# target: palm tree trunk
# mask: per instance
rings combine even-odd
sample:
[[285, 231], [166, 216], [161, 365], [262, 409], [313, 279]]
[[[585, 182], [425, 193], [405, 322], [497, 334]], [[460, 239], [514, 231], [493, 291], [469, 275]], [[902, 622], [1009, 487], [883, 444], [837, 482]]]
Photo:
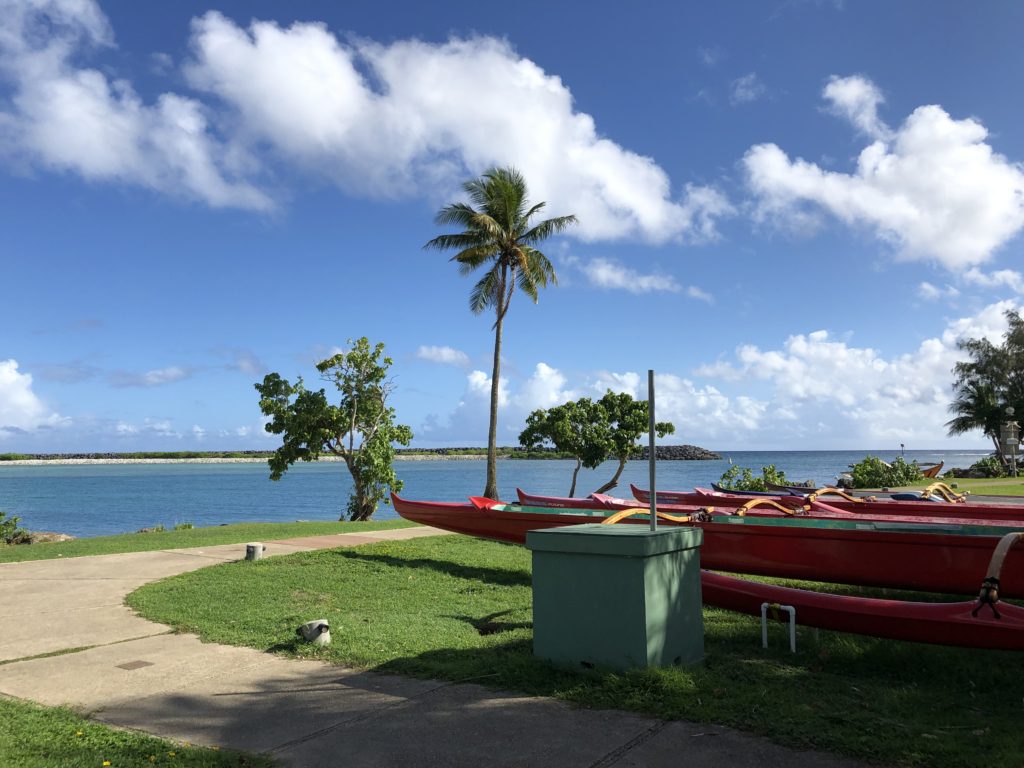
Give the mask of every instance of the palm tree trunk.
[[488, 443], [486, 483], [483, 496], [487, 498], [498, 499], [496, 464], [497, 423], [500, 377], [500, 362], [503, 320], [503, 303], [500, 299], [497, 308], [495, 328], [494, 361], [493, 359]]

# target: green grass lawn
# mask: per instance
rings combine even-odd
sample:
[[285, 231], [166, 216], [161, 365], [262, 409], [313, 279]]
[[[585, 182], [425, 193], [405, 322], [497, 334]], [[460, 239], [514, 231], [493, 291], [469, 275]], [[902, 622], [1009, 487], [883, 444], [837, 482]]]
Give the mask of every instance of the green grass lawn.
[[64, 542], [24, 545], [0, 545], [0, 563], [73, 557], [218, 545], [291, 538], [324, 534], [353, 533], [413, 526], [403, 519], [386, 521], [349, 522], [255, 523], [156, 532], [85, 538]]
[[5, 768], [120, 768], [130, 766], [175, 766], [194, 768], [271, 767], [279, 764], [262, 756], [249, 755], [233, 751], [197, 747], [156, 738], [135, 732], [115, 729], [89, 721], [69, 710], [61, 708], [46, 708], [0, 696], [0, 760]]
[[[311, 552], [261, 561], [217, 566], [148, 585], [129, 596], [128, 603], [148, 617], [217, 642], [244, 645], [293, 656], [425, 677], [474, 681], [491, 686], [560, 698], [583, 706], [627, 709], [660, 717], [726, 724], [794, 747], [822, 749], [877, 763], [931, 766], [1020, 767], [1024, 749], [1024, 654], [910, 644], [800, 628], [797, 654], [789, 654], [785, 625], [772, 625], [770, 649], [761, 649], [759, 619], [713, 609], [705, 609], [706, 661], [699, 666], [623, 673], [562, 670], [532, 657], [530, 553], [525, 548], [452, 536], [368, 545], [354, 549]], [[295, 626], [311, 618], [328, 617], [334, 643], [325, 649], [296, 643]], [[247, 606], [244, 613], [222, 611], [225, 604]]]

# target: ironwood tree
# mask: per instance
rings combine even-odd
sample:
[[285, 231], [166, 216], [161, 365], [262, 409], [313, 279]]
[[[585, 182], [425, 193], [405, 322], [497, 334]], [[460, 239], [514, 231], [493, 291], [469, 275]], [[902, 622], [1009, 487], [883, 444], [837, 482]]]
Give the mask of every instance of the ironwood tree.
[[587, 397], [550, 408], [534, 410], [527, 418], [527, 425], [519, 437], [520, 444], [527, 448], [550, 446], [556, 450], [573, 456], [575, 463], [568, 497], [574, 496], [579, 470], [583, 467], [594, 469], [607, 459], [612, 446], [608, 416], [601, 406]]
[[[629, 393], [615, 393], [610, 390], [597, 402], [585, 398], [548, 409], [535, 410], [528, 418], [526, 429], [520, 434], [520, 443], [528, 448], [549, 444], [557, 450], [572, 454], [576, 459], [569, 496], [573, 497], [578, 473], [581, 467], [596, 468], [605, 461], [612, 459], [619, 461], [613, 477], [594, 492], [603, 493], [616, 486], [628, 460], [639, 455], [640, 447], [636, 442], [649, 431], [649, 411], [647, 401], [637, 401]], [[657, 437], [663, 437], [676, 431], [672, 422], [659, 422], [654, 426]]]
[[[607, 414], [610, 431], [611, 448], [609, 452], [610, 457], [619, 461], [618, 465], [612, 478], [594, 493], [604, 493], [616, 486], [628, 460], [639, 454], [640, 447], [636, 442], [649, 431], [649, 408], [647, 400], [635, 400], [629, 393], [615, 393], [610, 390], [597, 402]], [[655, 433], [659, 437], [674, 433], [676, 427], [670, 422], [656, 422]]]
[[316, 364], [321, 379], [334, 385], [340, 396], [338, 404], [329, 404], [325, 389], [307, 390], [301, 376], [294, 385], [275, 372], [266, 375], [262, 383], [254, 385], [260, 396], [260, 410], [271, 420], [265, 425], [266, 432], [282, 435], [283, 443], [268, 461], [271, 480], [279, 480], [295, 461], [316, 461], [324, 452], [341, 457], [352, 477], [353, 491], [347, 506], [349, 520], [369, 520], [380, 502], [389, 504], [388, 489], [398, 493], [403, 485], [393, 470], [394, 444], [408, 445], [413, 436], [409, 426], [395, 423], [395, 410], [386, 404], [394, 385], [387, 375], [393, 359], [383, 356], [384, 344], [372, 345], [365, 336], [353, 342], [349, 340], [349, 349]]

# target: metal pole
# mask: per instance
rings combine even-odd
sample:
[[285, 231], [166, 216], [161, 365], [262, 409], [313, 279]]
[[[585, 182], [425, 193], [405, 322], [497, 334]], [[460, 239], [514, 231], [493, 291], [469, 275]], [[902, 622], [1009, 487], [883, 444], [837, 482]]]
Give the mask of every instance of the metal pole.
[[654, 373], [653, 369], [648, 370], [649, 438], [649, 476], [650, 498], [650, 528], [652, 532], [657, 530], [655, 467], [655, 396]]

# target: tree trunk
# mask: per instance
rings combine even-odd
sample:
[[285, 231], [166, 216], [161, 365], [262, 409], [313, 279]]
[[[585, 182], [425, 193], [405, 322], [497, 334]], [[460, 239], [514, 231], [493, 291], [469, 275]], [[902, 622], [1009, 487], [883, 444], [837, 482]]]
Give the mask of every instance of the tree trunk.
[[620, 477], [625, 467], [628, 456], [624, 457], [619, 457], [619, 465], [612, 479], [593, 493], [603, 493], [617, 486]]
[[572, 481], [568, 496], [571, 498], [574, 497], [575, 490], [577, 481], [577, 477], [581, 467], [581, 459], [577, 457], [576, 461], [576, 465], [572, 477]]
[[495, 338], [490, 403], [486, 483], [483, 496], [492, 499], [498, 499], [496, 463], [497, 422], [500, 379], [500, 362], [503, 320], [502, 301], [499, 297], [499, 303], [496, 309]]
[[1009, 469], [1010, 465], [1010, 461], [1006, 459], [999, 441], [998, 435], [994, 434], [990, 436], [993, 442], [995, 454], [997, 455], [1001, 464], [1005, 469]]

